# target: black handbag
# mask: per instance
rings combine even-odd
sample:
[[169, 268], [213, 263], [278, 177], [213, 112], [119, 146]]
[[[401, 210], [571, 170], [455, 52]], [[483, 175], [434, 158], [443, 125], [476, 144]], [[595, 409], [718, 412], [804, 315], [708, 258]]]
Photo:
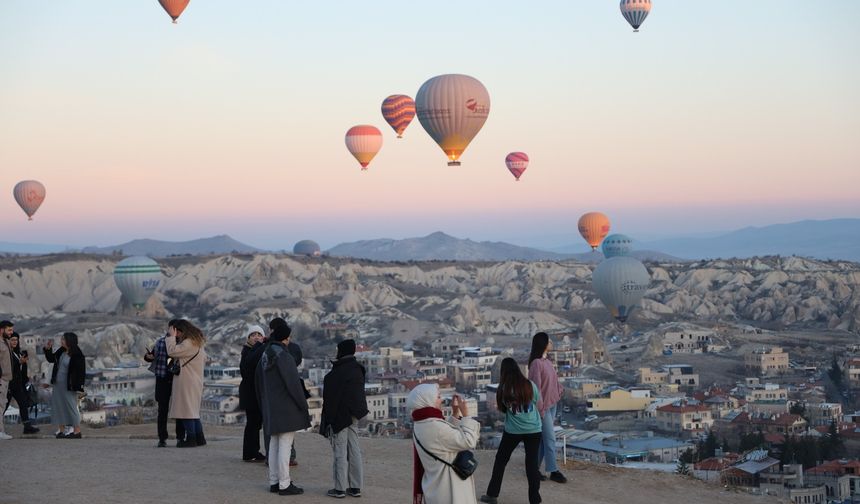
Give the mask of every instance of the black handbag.
[[422, 449], [426, 453], [438, 461], [448, 466], [463, 480], [465, 480], [472, 476], [478, 466], [478, 462], [471, 450], [464, 450], [457, 453], [452, 463], [449, 463], [427, 450], [420, 442], [413, 432], [413, 437], [416, 442]]
[[182, 367], [186, 366], [188, 364], [196, 358], [199, 353], [199, 349], [198, 352], [190, 359], [184, 364], [181, 364], [180, 359], [176, 358], [168, 358], [167, 370], [169, 373], [175, 376], [179, 375]]

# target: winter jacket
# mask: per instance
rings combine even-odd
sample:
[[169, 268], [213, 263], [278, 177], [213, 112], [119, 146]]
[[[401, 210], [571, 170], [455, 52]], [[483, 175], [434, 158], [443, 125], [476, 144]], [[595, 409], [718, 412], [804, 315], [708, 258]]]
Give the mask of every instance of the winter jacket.
[[270, 342], [265, 348], [256, 370], [255, 390], [263, 419], [264, 434], [268, 436], [307, 429], [311, 425], [308, 406], [294, 359], [282, 342]]
[[29, 381], [28, 372], [28, 364], [21, 362], [22, 357], [20, 352], [13, 350], [11, 355], [12, 359], [12, 378], [11, 382], [19, 382], [23, 385]]
[[205, 350], [205, 344], [199, 347], [191, 340], [186, 338], [181, 343], [177, 343], [176, 338], [168, 336], [165, 340], [168, 356], [179, 360], [181, 367], [180, 375], [173, 376], [168, 417], [175, 419], [199, 419], [204, 385], [204, 368], [207, 357]]
[[323, 406], [320, 427], [320, 433], [328, 437], [329, 426], [332, 433], [337, 433], [352, 424], [353, 418], [360, 419], [364, 417], [369, 413], [364, 389], [366, 372], [364, 367], [358, 363], [354, 355], [349, 355], [332, 362], [334, 368], [324, 377], [323, 396]]
[[11, 355], [12, 351], [8, 340], [4, 337], [0, 335], [0, 381], [10, 382], [13, 378], [12, 361]]
[[266, 345], [262, 341], [252, 346], [244, 345], [241, 353], [240, 370], [242, 379], [239, 388], [239, 401], [240, 409], [247, 410], [250, 408], [253, 410], [258, 409], [256, 391], [255, 389], [256, 369]]
[[[458, 452], [476, 448], [480, 435], [480, 423], [470, 418], [456, 419], [452, 417], [446, 421], [434, 418], [416, 421], [413, 427], [414, 437], [420, 440], [421, 445], [436, 456], [450, 463], [454, 460]], [[474, 476], [462, 480], [446, 465], [436, 460], [415, 443], [413, 443], [424, 468], [422, 487], [426, 504], [476, 504]]]
[[287, 347], [289, 353], [293, 356], [295, 363], [296, 367], [301, 366], [303, 359], [303, 354], [300, 346], [296, 343], [290, 342]]
[[563, 396], [564, 390], [560, 382], [556, 371], [552, 363], [549, 359], [544, 357], [533, 360], [530, 364], [528, 371], [528, 378], [538, 387], [541, 400], [539, 401], [538, 408], [542, 418], [547, 410], [559, 402]]
[[[79, 392], [83, 392], [86, 375], [86, 364], [84, 354], [78, 349], [76, 351], [69, 354], [70, 358], [68, 376], [68, 380], [66, 386], [68, 391]], [[56, 379], [62, 357], [66, 350], [65, 348], [61, 347], [54, 351], [46, 347], [44, 347], [44, 354], [47, 361], [54, 364], [51, 377], [51, 384], [57, 386]]]

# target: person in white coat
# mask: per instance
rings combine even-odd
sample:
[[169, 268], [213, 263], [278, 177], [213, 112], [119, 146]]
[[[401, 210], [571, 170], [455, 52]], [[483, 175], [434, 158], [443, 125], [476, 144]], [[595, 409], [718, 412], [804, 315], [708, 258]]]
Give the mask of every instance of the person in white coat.
[[453, 416], [445, 421], [441, 408], [442, 399], [437, 384], [421, 384], [411, 391], [407, 400], [407, 407], [411, 412], [413, 422], [413, 441], [421, 441], [421, 446], [414, 442], [413, 504], [477, 504], [473, 477], [463, 480], [447, 465], [438, 461], [428, 452], [449, 463], [453, 462], [458, 452], [476, 448], [480, 435], [480, 423], [469, 417], [468, 407], [463, 399], [455, 395], [452, 401]]

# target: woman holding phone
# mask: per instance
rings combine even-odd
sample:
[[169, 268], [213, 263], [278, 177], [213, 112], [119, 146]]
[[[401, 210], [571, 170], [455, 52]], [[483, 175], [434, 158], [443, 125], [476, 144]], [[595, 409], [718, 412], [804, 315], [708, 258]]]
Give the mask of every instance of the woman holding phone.
[[65, 332], [61, 338], [59, 350], [53, 351], [53, 340], [48, 340], [43, 350], [47, 361], [54, 364], [52, 371], [51, 382], [53, 386], [52, 399], [52, 415], [59, 428], [55, 434], [55, 438], [76, 439], [81, 439], [80, 422], [81, 418], [78, 406], [79, 395], [83, 395], [86, 370], [85, 358], [78, 345], [78, 336], [71, 332]]

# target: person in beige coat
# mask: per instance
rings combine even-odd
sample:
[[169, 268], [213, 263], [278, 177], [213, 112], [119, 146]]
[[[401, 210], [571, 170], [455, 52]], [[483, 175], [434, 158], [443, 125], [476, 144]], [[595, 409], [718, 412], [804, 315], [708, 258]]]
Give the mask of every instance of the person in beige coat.
[[437, 384], [424, 383], [418, 386], [410, 392], [406, 402], [413, 420], [414, 449], [413, 504], [477, 504], [473, 476], [463, 480], [447, 465], [435, 459], [430, 453], [441, 459], [451, 463], [460, 451], [476, 449], [480, 434], [480, 424], [469, 416], [467, 405], [463, 399], [455, 395], [452, 404], [453, 416], [445, 420], [441, 410], [441, 398]]
[[180, 373], [173, 378], [168, 417], [173, 419], [182, 420], [185, 432], [185, 438], [177, 440], [177, 447], [190, 448], [205, 445], [206, 443], [200, 418], [200, 412], [204, 383], [204, 365], [206, 360], [205, 345], [205, 339], [202, 331], [187, 320], [178, 320], [175, 325], [168, 328], [168, 335], [165, 340], [168, 356], [173, 359], [178, 359], [181, 368]]

